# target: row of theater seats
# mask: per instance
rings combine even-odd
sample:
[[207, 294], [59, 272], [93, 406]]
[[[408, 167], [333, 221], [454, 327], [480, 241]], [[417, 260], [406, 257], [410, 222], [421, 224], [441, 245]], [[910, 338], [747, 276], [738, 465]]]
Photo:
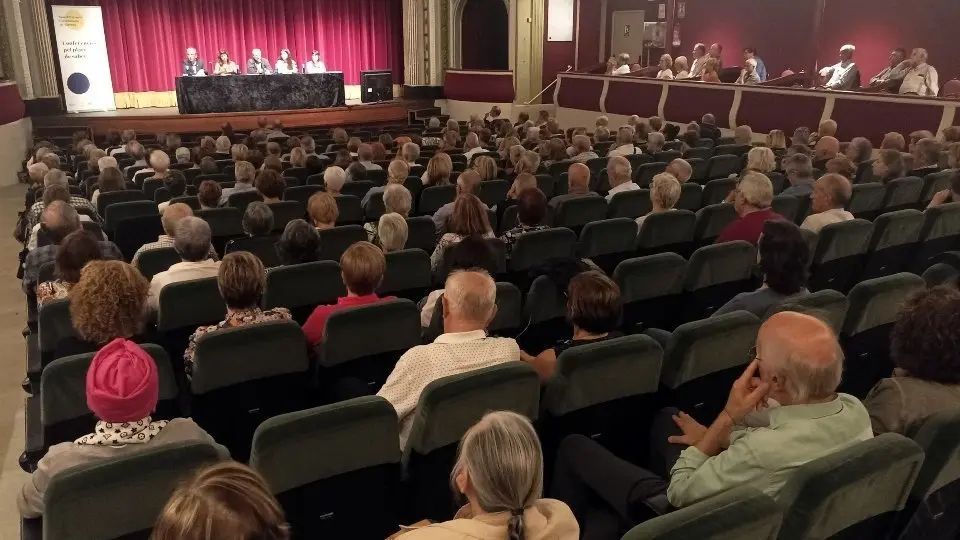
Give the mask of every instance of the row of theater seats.
[[[531, 367], [518, 362], [441, 379], [429, 385], [420, 400], [407, 449], [399, 449], [396, 415], [387, 402], [373, 396], [301, 411], [305, 376], [312, 371], [299, 328], [291, 322], [274, 322], [211, 333], [199, 340], [188, 410], [170, 358], [161, 346], [145, 345], [161, 369], [159, 419], [189, 413], [239, 459], [246, 459], [266, 476], [300, 537], [382, 538], [397, 528], [397, 524], [422, 518], [447, 519], [452, 513], [448, 479], [458, 439], [487, 410], [513, 410], [535, 420], [549, 465], [559, 442], [568, 433], [587, 433], [625, 459], [642, 460], [646, 430], [658, 403], [674, 403], [702, 421], [724, 406], [728, 385], [747, 361], [761, 321], [748, 313], [740, 312], [680, 326], [661, 347], [659, 334], [633, 335], [570, 349], [560, 355], [556, 374], [543, 388]], [[896, 435], [886, 435], [800, 467], [777, 505], [757, 493], [739, 490], [641, 525], [624, 538], [661, 538], [699, 530], [702, 538], [825, 538], [853, 526], [844, 538], [880, 538], [878, 531], [890, 532], [894, 518], [909, 519], [913, 508], [952, 474], [946, 468], [956, 450], [960, 417], [954, 413], [932, 418], [915, 437], [920, 445]], [[214, 459], [211, 449], [195, 446], [159, 448], [138, 457], [84, 467], [56, 478], [47, 493], [48, 534], [84, 524], [87, 515], [112, 515], [121, 508], [127, 519], [107, 525], [112, 538], [150, 527], [174, 480], [196, 465]], [[847, 357], [860, 363], [847, 366], [845, 379], [865, 365], [880, 361], [852, 348], [852, 340], [871, 332], [870, 341], [882, 341], [900, 300], [923, 283], [906, 273], [858, 284], [847, 299], [833, 290], [790, 301], [779, 308], [800, 311], [821, 310], [833, 324], [842, 319], [842, 332], [859, 331], [843, 341]], [[40, 395], [44, 444], [76, 437], [93, 422], [83, 395], [85, 372], [93, 354], [57, 359], [43, 371]], [[321, 358], [338, 362], [323, 373], [371, 373], [380, 353], [362, 338], [385, 327], [403, 329], [403, 317], [386, 311], [411, 304], [397, 302], [351, 309], [331, 316], [329, 337], [341, 336], [345, 339], [325, 344]], [[27, 522], [24, 530], [39, 530], [39, 522]], [[415, 309], [408, 317], [416, 328]]]

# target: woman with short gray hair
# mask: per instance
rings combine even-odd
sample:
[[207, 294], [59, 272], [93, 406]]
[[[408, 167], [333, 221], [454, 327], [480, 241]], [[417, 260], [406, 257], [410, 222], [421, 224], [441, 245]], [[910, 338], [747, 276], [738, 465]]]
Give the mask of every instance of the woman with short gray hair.
[[321, 243], [317, 230], [303, 219], [294, 219], [287, 224], [277, 244], [277, 253], [283, 265], [294, 265], [318, 260], [318, 256]]
[[536, 432], [528, 419], [513, 412], [500, 411], [489, 413], [467, 431], [460, 443], [458, 457], [451, 474], [451, 483], [454, 490], [468, 501], [457, 513], [454, 520], [435, 524], [404, 534], [404, 540], [462, 539], [487, 539], [532, 540], [536, 539], [575, 540], [579, 538], [579, 527], [569, 507], [561, 501], [541, 498], [543, 487], [543, 453]]
[[408, 238], [408, 226], [404, 217], [396, 213], [385, 213], [380, 219], [377, 229], [378, 243], [384, 253], [403, 250]]
[[254, 201], [247, 206], [242, 217], [242, 227], [245, 233], [251, 237], [264, 236], [268, 235], [272, 232], [274, 221], [274, 216], [272, 211], [268, 205], [259, 201]]

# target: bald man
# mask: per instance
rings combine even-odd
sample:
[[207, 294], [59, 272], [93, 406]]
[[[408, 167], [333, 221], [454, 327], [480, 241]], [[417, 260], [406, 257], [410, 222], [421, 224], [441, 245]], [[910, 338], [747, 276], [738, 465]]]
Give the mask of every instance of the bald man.
[[409, 436], [417, 403], [424, 388], [430, 383], [440, 378], [520, 360], [520, 350], [515, 339], [487, 337], [485, 330], [496, 313], [496, 284], [491, 276], [482, 270], [453, 272], [446, 280], [442, 302], [444, 332], [431, 344], [413, 347], [403, 354], [377, 395], [386, 399], [396, 410], [400, 423], [400, 447], [404, 448]]
[[[563, 440], [559, 452], [552, 496], [569, 504], [584, 531], [590, 531], [599, 500], [606, 511], [615, 510], [628, 524], [633, 522], [631, 509], [646, 501], [656, 504], [664, 495], [673, 507], [684, 507], [744, 484], [754, 485], [776, 499], [795, 469], [808, 462], [873, 437], [869, 414], [857, 398], [836, 392], [842, 376], [843, 355], [835, 334], [827, 324], [809, 315], [783, 311], [766, 320], [757, 335], [756, 356], [732, 386], [725, 408], [708, 428], [681, 411], [671, 416], [680, 433], [666, 438], [672, 445], [662, 456], [669, 469], [669, 480], [623, 461], [586, 436], [575, 435]], [[673, 465], [668, 454], [684, 447]], [[664, 435], [656, 431], [652, 436], [656, 444]]]
[[814, 152], [813, 161], [818, 162], [827, 161], [837, 156], [840, 151], [840, 145], [838, 139], [832, 136], [822, 136], [817, 142], [814, 148]]
[[555, 209], [564, 201], [583, 196], [599, 196], [594, 192], [590, 191], [590, 184], [591, 174], [589, 169], [584, 163], [574, 163], [569, 166], [568, 171], [568, 186], [567, 193], [553, 197], [550, 201], [551, 206]]
[[811, 215], [807, 216], [800, 227], [818, 233], [824, 226], [854, 219], [854, 215], [844, 209], [852, 195], [852, 186], [848, 179], [838, 174], [827, 174], [815, 181], [811, 197]]
[[205, 75], [204, 62], [198, 57], [197, 50], [192, 47], [186, 48], [186, 57], [182, 62], [182, 76], [200, 76]]
[[692, 175], [692, 167], [689, 162], [681, 158], [677, 158], [670, 162], [666, 167], [665, 172], [671, 174], [682, 184], [688, 181]]

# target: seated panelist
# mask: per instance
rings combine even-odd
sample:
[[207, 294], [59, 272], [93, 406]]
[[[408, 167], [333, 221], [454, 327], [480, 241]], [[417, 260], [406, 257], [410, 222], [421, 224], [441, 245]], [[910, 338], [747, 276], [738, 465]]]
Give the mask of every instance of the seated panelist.
[[840, 48], [839, 56], [841, 61], [834, 65], [825, 67], [819, 71], [819, 75], [825, 79], [823, 86], [824, 88], [836, 90], [851, 90], [858, 85], [859, 75], [858, 67], [854, 61], [855, 46], [851, 44], [847, 44]]
[[237, 64], [229, 58], [229, 55], [226, 50], [221, 49], [218, 54], [218, 59], [214, 66], [214, 75], [228, 75], [239, 74], [239, 68]]
[[256, 48], [251, 51], [252, 57], [247, 62], [247, 74], [256, 74], [260, 75], [271, 74], [272, 70], [268, 61], [263, 58], [261, 49]]
[[275, 66], [275, 72], [278, 74], [293, 74], [298, 73], [296, 61], [292, 57], [289, 50], [285, 48], [281, 50], [280, 54]]
[[205, 75], [204, 62], [198, 58], [196, 48], [191, 47], [186, 50], [186, 57], [182, 62], [182, 76], [201, 76]]
[[325, 73], [327, 70], [325, 65], [320, 58], [320, 54], [318, 50], [314, 50], [312, 53], [311, 59], [304, 64], [304, 73], [310, 74], [313, 73]]

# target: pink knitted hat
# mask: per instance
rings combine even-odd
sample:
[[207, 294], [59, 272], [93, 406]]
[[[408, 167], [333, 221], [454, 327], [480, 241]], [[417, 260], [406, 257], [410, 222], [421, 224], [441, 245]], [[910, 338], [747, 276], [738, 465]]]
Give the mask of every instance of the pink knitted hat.
[[122, 338], [117, 338], [99, 350], [94, 357], [86, 376], [86, 395], [88, 407], [100, 420], [113, 423], [135, 421], [150, 415], [155, 410], [158, 400], [159, 389], [158, 372], [154, 359], [136, 343]]

